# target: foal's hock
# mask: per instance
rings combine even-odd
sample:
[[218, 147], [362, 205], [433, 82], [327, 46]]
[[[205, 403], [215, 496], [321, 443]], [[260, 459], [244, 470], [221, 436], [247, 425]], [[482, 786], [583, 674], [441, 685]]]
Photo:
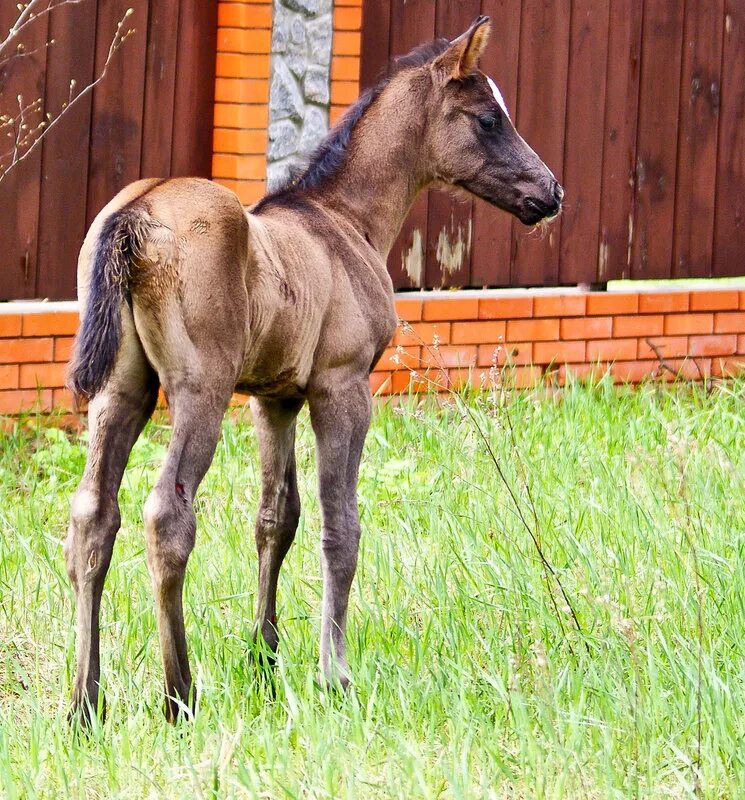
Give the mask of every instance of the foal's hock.
[[232, 191], [200, 179], [143, 180], [126, 187], [99, 213], [84, 241], [77, 270], [82, 319], [69, 382], [77, 395], [89, 398], [90, 441], [86, 470], [73, 500], [64, 556], [77, 596], [77, 662], [72, 711], [84, 720], [99, 707], [99, 613], [102, 591], [120, 521], [117, 495], [130, 450], [153, 410], [160, 385], [172, 411], [173, 429], [165, 463], [144, 509], [148, 566], [152, 579], [165, 680], [166, 714], [172, 720], [195, 703], [181, 606], [184, 574], [195, 539], [194, 495], [212, 460], [225, 409], [236, 386], [250, 394], [261, 459], [262, 488], [255, 530], [260, 572], [254, 633], [273, 651], [277, 646], [276, 593], [279, 570], [293, 540], [300, 512], [294, 450], [296, 416], [307, 400], [316, 440], [322, 520], [321, 555], [324, 580], [320, 654], [322, 679], [345, 687], [350, 678], [345, 645], [345, 623], [360, 534], [356, 494], [358, 468], [372, 408], [368, 376], [394, 332], [397, 319], [385, 260], [418, 191], [435, 181], [463, 188], [531, 224], [559, 213], [563, 192], [551, 172], [516, 132], [497, 86], [476, 66], [490, 31], [489, 19], [480, 16], [460, 38], [429, 43], [394, 61], [386, 77], [360, 97], [322, 143], [301, 178], [246, 211]]

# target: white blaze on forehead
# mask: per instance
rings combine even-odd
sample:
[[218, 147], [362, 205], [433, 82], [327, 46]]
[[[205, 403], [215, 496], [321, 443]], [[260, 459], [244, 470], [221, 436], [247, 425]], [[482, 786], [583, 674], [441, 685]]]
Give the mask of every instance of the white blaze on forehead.
[[493, 94], [496, 100], [500, 107], [508, 118], [509, 120], [510, 115], [503, 97], [497, 85], [491, 78], [487, 76], [487, 80]]

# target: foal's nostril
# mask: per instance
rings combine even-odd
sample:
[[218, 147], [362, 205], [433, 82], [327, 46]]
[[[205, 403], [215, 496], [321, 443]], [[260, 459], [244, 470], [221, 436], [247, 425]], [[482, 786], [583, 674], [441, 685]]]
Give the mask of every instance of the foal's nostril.
[[564, 197], [564, 191], [562, 186], [557, 182], [559, 181], [554, 180], [552, 190], [553, 188], [553, 195], [557, 203], [561, 203]]

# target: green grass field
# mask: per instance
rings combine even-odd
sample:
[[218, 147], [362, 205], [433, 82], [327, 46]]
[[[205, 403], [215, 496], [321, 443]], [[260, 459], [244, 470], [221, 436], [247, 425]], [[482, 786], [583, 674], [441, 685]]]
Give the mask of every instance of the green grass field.
[[0, 439], [0, 793], [6, 798], [568, 798], [685, 797], [738, 798], [745, 796], [745, 503], [745, 383], [622, 390], [602, 382], [594, 387], [572, 386], [559, 395], [523, 393], [497, 404], [476, 397], [450, 407], [378, 406], [367, 444], [360, 480], [363, 544], [351, 602], [349, 641], [355, 688], [342, 698], [315, 686], [321, 581], [313, 444], [307, 413], [301, 417], [298, 453], [304, 516], [280, 581], [280, 655], [274, 696], [256, 681], [249, 646], [256, 576], [252, 526], [259, 488], [256, 448], [250, 423], [227, 419], [221, 445], [198, 498], [199, 532], [185, 587], [187, 626], [200, 699], [196, 721], [171, 728], [162, 717], [159, 652], [143, 543], [141, 509], [167, 442], [168, 428], [152, 423], [134, 450], [121, 495], [123, 520], [102, 609], [102, 667], [109, 717], [88, 736], [74, 736], [65, 722], [73, 668], [73, 598], [61, 556], [69, 499], [83, 468], [86, 442], [38, 423]]

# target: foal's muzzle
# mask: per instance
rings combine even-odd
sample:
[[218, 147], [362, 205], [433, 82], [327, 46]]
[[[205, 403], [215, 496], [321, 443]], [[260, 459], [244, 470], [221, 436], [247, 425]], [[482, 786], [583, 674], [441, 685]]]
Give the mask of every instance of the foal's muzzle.
[[564, 195], [564, 191], [561, 185], [554, 179], [547, 194], [543, 197], [527, 196], [523, 202], [523, 213], [520, 218], [526, 225], [534, 224], [544, 219], [549, 219], [554, 217], [561, 211], [561, 205]]

